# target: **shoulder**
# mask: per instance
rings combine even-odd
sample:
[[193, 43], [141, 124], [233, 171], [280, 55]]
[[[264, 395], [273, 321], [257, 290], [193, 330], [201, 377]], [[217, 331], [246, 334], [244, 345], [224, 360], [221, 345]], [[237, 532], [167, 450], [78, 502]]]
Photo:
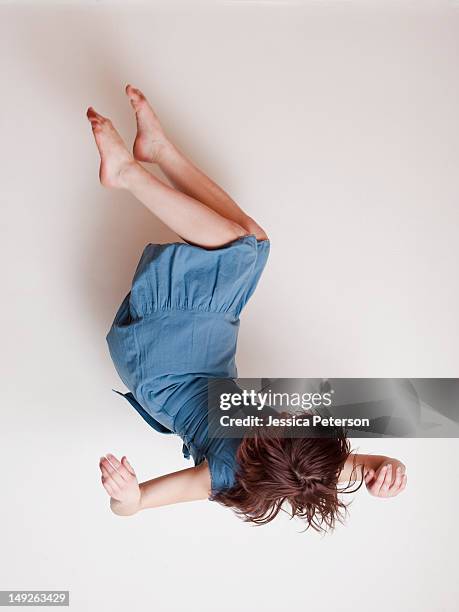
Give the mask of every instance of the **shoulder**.
[[208, 498], [211, 494], [211, 475], [209, 466], [207, 461], [204, 461], [190, 469], [193, 471], [193, 487], [195, 491], [200, 493], [203, 498]]
[[210, 496], [211, 498], [223, 490], [232, 488], [236, 483], [236, 472], [237, 466], [235, 452], [230, 453], [225, 453], [223, 456], [218, 454], [209, 454], [206, 456], [206, 460], [208, 467], [210, 482]]
[[188, 479], [186, 485], [186, 495], [188, 499], [207, 499], [212, 500], [215, 495], [224, 489], [232, 487], [235, 481], [234, 476], [234, 471], [230, 466], [213, 455], [209, 455], [200, 463], [194, 467], [188, 469]]

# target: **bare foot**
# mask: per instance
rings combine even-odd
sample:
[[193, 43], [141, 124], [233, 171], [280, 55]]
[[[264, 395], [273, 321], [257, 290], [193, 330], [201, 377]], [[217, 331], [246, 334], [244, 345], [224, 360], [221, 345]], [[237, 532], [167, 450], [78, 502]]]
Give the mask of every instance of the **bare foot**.
[[100, 180], [103, 185], [107, 187], [120, 188], [126, 188], [126, 183], [123, 178], [127, 170], [132, 167], [136, 163], [119, 134], [113, 126], [111, 121], [98, 113], [90, 106], [87, 111], [87, 116], [91, 124], [96, 144], [98, 148], [101, 159], [99, 174]]
[[142, 92], [130, 85], [126, 85], [126, 93], [136, 114], [137, 126], [137, 134], [133, 148], [133, 153], [136, 160], [154, 163], [158, 163], [161, 152], [169, 143], [158, 118], [148, 101]]

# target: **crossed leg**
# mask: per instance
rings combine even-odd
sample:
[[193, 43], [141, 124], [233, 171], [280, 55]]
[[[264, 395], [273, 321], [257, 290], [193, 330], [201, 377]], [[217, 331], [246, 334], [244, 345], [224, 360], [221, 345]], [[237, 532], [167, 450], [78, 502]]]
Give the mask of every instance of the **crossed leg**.
[[233, 221], [245, 229], [248, 233], [253, 234], [260, 240], [266, 239], [267, 235], [261, 227], [239, 207], [237, 203], [218, 185], [188, 159], [167, 137], [153, 109], [144, 95], [140, 90], [128, 85], [126, 89], [126, 93], [136, 114], [137, 126], [137, 134], [133, 149], [135, 159], [152, 163], [157, 163], [170, 182], [180, 191], [203, 203], [222, 216]]
[[[127, 92], [136, 111], [138, 133], [134, 146], [134, 158], [109, 119], [105, 118], [90, 107], [87, 112], [101, 159], [99, 176], [102, 184], [108, 187], [124, 189], [129, 191], [167, 225], [186, 241], [208, 248], [216, 248], [251, 233], [256, 235], [259, 240], [267, 237], [260, 227], [243, 212], [231, 198], [188, 160], [167, 140], [156, 116], [143, 95], [137, 90], [131, 91], [128, 85]], [[157, 162], [165, 174], [177, 189], [165, 184], [142, 167], [138, 160]]]

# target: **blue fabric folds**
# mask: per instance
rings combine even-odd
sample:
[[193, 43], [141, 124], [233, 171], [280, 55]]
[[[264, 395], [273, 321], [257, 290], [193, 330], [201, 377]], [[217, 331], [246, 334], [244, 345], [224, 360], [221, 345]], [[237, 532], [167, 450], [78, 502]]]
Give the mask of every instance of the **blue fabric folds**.
[[257, 241], [255, 236], [246, 236], [220, 248], [211, 250], [183, 243], [149, 244], [145, 247], [135, 273], [130, 291], [119, 307], [107, 336], [107, 341], [112, 359], [120, 377], [129, 390], [126, 394], [120, 392], [153, 429], [162, 433], [177, 433], [184, 441], [184, 455], [191, 455], [197, 464], [208, 458], [214, 492], [231, 485], [234, 480], [236, 444], [232, 441], [209, 440], [205, 426], [207, 411], [207, 382], [209, 378], [232, 379], [237, 377], [235, 357], [239, 327], [239, 315], [256, 288], [269, 254], [269, 241]]
[[131, 392], [125, 393], [113, 389], [114, 392], [126, 398], [129, 402], [142, 417], [152, 428], [160, 433], [170, 434], [174, 433], [173, 431], [164, 426], [151, 416], [137, 401]]

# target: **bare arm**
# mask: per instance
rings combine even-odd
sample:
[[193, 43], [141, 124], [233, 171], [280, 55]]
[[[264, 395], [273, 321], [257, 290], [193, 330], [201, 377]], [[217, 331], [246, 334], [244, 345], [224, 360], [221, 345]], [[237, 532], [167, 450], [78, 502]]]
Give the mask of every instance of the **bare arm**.
[[379, 497], [393, 497], [403, 491], [407, 484], [406, 466], [399, 460], [385, 456], [375, 455], [357, 454], [351, 453], [348, 458], [339, 476], [339, 483], [343, 483], [359, 481], [363, 479], [368, 490], [373, 495]]
[[103, 485], [110, 497], [110, 505], [113, 512], [118, 515], [123, 516], [135, 514], [140, 510], [189, 501], [202, 500], [209, 498], [211, 485], [209, 469], [206, 462], [196, 466], [161, 476], [139, 484], [134, 471], [125, 457], [118, 461], [113, 455], [109, 454], [101, 459], [100, 464]]
[[210, 492], [210, 476], [207, 461], [198, 466], [185, 469], [158, 477], [140, 484], [141, 497], [139, 509], [143, 509], [189, 501], [208, 499]]

